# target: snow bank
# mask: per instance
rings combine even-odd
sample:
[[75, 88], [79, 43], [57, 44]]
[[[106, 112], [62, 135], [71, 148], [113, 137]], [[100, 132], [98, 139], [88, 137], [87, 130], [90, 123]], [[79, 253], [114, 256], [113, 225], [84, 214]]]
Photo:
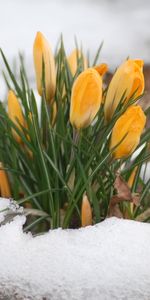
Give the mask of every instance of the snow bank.
[[6, 213], [7, 213], [7, 207], [9, 206], [10, 202], [10, 200], [8, 199], [2, 199], [1, 197], [0, 202], [0, 223], [4, 221]]
[[[25, 216], [16, 216], [12, 222], [0, 227], [0, 299], [30, 299], [39, 300], [43, 299], [52, 300], [106, 300], [119, 299], [146, 300], [150, 299], [150, 225], [147, 224], [113, 218], [108, 219], [102, 223], [85, 229], [73, 230], [63, 230], [59, 229], [51, 231], [44, 235], [33, 238], [30, 233], [27, 234], [23, 233], [22, 227], [25, 221]], [[0, 200], [0, 207], [4, 204], [4, 200]]]

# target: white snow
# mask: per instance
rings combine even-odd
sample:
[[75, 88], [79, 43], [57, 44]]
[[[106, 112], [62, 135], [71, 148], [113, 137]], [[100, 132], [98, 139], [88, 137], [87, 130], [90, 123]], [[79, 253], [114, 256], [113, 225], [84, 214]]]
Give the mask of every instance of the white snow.
[[141, 177], [146, 184], [150, 178], [150, 162], [147, 162], [147, 164], [143, 164], [141, 170]]
[[[94, 226], [75, 230], [65, 230], [59, 229], [50, 231], [46, 234], [39, 236], [33, 238], [30, 233], [27, 234], [23, 233], [22, 227], [25, 221], [25, 216], [16, 216], [12, 222], [0, 227], [0, 299], [30, 299], [39, 300], [43, 299], [52, 300], [113, 300], [150, 300], [150, 225], [133, 221], [123, 220], [112, 218]], [[5, 200], [1, 199], [0, 204], [1, 210]]]
[[1, 197], [0, 202], [0, 223], [3, 222], [4, 218], [5, 220], [5, 216], [7, 213], [7, 207], [8, 207], [10, 203], [9, 199], [2, 199]]
[[[148, 160], [147, 162], [142, 164], [142, 166], [140, 174], [141, 179], [145, 182], [143, 183], [147, 183], [147, 182], [150, 178], [150, 163]], [[144, 144], [136, 150], [132, 156], [132, 163], [140, 153], [145, 146], [145, 144]], [[124, 167], [123, 165], [122, 168]]]

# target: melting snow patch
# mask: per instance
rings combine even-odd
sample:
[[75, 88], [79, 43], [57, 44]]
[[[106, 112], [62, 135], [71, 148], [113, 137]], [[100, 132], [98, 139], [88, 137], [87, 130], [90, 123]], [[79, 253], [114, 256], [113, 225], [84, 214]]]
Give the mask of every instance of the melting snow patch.
[[[51, 300], [113, 300], [111, 299], [120, 300], [150, 300], [150, 225], [133, 221], [123, 220], [115, 218], [111, 218], [99, 224], [82, 229], [76, 230], [65, 230], [59, 229], [50, 231], [46, 234], [33, 238], [30, 233], [27, 234], [23, 233], [22, 227], [25, 221], [25, 216], [16, 216], [13, 221], [0, 227], [0, 299], [29, 299], [40, 300], [44, 299]], [[10, 201], [6, 200], [6, 205], [2, 199], [0, 202], [0, 210], [6, 208]]]

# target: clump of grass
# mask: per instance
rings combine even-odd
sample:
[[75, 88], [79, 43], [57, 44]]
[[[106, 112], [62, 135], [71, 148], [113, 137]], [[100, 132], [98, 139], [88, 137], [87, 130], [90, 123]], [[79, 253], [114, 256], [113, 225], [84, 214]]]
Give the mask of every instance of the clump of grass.
[[[140, 98], [131, 96], [128, 102], [124, 104], [124, 94], [110, 121], [106, 123], [104, 110], [107, 87], [103, 92], [103, 102], [93, 122], [88, 127], [77, 130], [71, 125], [69, 116], [72, 88], [75, 81], [84, 68], [84, 59], [82, 55], [77, 59], [77, 68], [75, 74], [72, 74], [66, 55], [63, 40], [61, 39], [55, 55], [56, 72], [56, 88], [53, 100], [48, 103], [46, 99], [44, 70], [45, 71], [44, 59], [40, 116], [38, 112], [36, 98], [30, 84], [23, 60], [20, 60], [20, 78], [16, 79], [4, 54], [1, 49], [1, 53], [7, 72], [6, 81], [8, 90], [12, 89], [21, 104], [25, 123], [24, 127], [16, 118], [18, 124], [11, 119], [4, 102], [0, 102], [0, 160], [3, 164], [3, 170], [8, 174], [12, 198], [25, 207], [25, 212], [30, 216], [25, 230], [41, 231], [61, 227], [65, 228], [81, 226], [82, 222], [81, 210], [82, 200], [86, 193], [91, 208], [93, 224], [100, 222], [110, 215], [115, 215], [137, 220], [141, 216], [143, 221], [150, 221], [150, 214], [144, 213], [149, 211], [150, 197], [150, 179], [146, 182], [141, 176], [141, 169], [143, 165], [147, 166], [150, 155], [149, 150], [150, 128], [145, 129], [137, 146], [128, 156], [115, 159], [113, 155], [114, 150], [124, 141], [125, 135], [114, 148], [110, 149], [111, 136], [114, 125], [127, 109]], [[136, 167], [131, 185], [126, 184]], [[95, 66], [99, 58], [99, 50], [94, 59]], [[137, 154], [133, 159], [133, 153], [138, 149], [142, 149]], [[14, 132], [20, 137], [21, 143], [14, 136]], [[150, 108], [145, 111], [147, 118], [150, 113]], [[126, 193], [122, 194], [125, 187]], [[116, 184], [119, 179], [119, 185]]]

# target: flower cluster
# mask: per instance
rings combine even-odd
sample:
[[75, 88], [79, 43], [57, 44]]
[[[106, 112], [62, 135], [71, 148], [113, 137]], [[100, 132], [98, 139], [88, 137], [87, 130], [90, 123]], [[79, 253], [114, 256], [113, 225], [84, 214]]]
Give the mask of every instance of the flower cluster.
[[[133, 170], [132, 164], [129, 173], [125, 171], [131, 163], [131, 156], [140, 143], [146, 122], [146, 116], [138, 101], [143, 94], [144, 90], [143, 60], [128, 59], [120, 65], [114, 74], [107, 88], [105, 83], [105, 75], [108, 70], [107, 64], [103, 63], [97, 65], [89, 66], [89, 62], [82, 50], [75, 49], [67, 58], [62, 43], [59, 53], [54, 57], [50, 45], [42, 33], [38, 32], [33, 45], [33, 52], [37, 89], [42, 99], [41, 110], [42, 124], [38, 123], [35, 98], [31, 90], [24, 88], [29, 83], [24, 81], [25, 74], [22, 75], [23, 86], [22, 90], [13, 77], [14, 89], [8, 89], [8, 114], [1, 109], [1, 115], [6, 116], [10, 128], [9, 135], [10, 139], [9, 143], [14, 139], [13, 149], [15, 160], [18, 154], [19, 163], [16, 161], [17, 171], [27, 173], [27, 177], [32, 177], [35, 187], [28, 190], [29, 180], [25, 182], [25, 178], [20, 181], [21, 193], [24, 197], [23, 203], [29, 204], [26, 199], [33, 199], [29, 206], [48, 212], [51, 220], [51, 227], [60, 226], [62, 218], [64, 227], [68, 226], [74, 218], [74, 214], [78, 213], [82, 226], [86, 226], [98, 221], [107, 216], [112, 196], [117, 192], [114, 185], [117, 172], [121, 172], [122, 166], [126, 164], [124, 172], [126, 181], [130, 182], [127, 187], [132, 188], [135, 174], [131, 184], [130, 176]], [[10, 186], [4, 170], [0, 172], [0, 186], [5, 186], [1, 190], [1, 195], [8, 197], [13, 190]], [[39, 196], [44, 187], [50, 195], [48, 203], [39, 201]], [[5, 157], [3, 161], [10, 173], [14, 164]], [[133, 166], [137, 169], [140, 164], [140, 158]], [[58, 191], [67, 187], [68, 192], [58, 193]], [[19, 200], [20, 186], [18, 193], [12, 192], [13, 196], [17, 195]], [[10, 181], [16, 181], [12, 172]], [[144, 139], [147, 148], [148, 139]], [[37, 160], [39, 155], [41, 165]], [[57, 193], [52, 192], [56, 187]], [[62, 141], [58, 141], [61, 135]], [[44, 173], [45, 179], [41, 177]], [[62, 195], [63, 201], [59, 199]], [[1, 153], [1, 157], [6, 156]], [[30, 161], [29, 165], [26, 160]]]
[[[87, 62], [85, 57], [83, 57], [83, 66], [85, 70], [76, 78], [72, 87], [70, 109], [70, 123], [78, 130], [84, 128], [90, 125], [99, 111], [102, 102], [103, 92], [102, 77], [108, 69], [106, 63], [96, 67], [90, 68], [87, 67]], [[144, 89], [143, 60], [135, 60], [127, 59], [117, 70], [112, 79], [108, 89], [105, 101], [104, 108], [105, 119], [107, 123], [110, 121], [118, 106], [121, 100], [124, 106], [131, 98], [135, 99], [143, 93]], [[125, 137], [124, 141], [114, 150], [114, 157], [119, 158], [130, 155], [134, 151], [138, 144], [146, 122], [146, 118], [140, 106], [135, 106], [133, 105], [118, 119], [113, 129], [110, 148], [112, 148], [118, 144]], [[47, 101], [52, 101], [53, 99], [56, 87], [56, 75], [54, 59], [50, 46], [42, 34], [38, 31], [34, 44], [34, 61], [36, 74], [37, 86], [40, 96], [42, 93], [42, 60], [45, 67], [45, 88]], [[68, 58], [68, 62], [73, 76], [77, 70], [77, 58], [84, 55], [76, 50], [75, 49]]]

